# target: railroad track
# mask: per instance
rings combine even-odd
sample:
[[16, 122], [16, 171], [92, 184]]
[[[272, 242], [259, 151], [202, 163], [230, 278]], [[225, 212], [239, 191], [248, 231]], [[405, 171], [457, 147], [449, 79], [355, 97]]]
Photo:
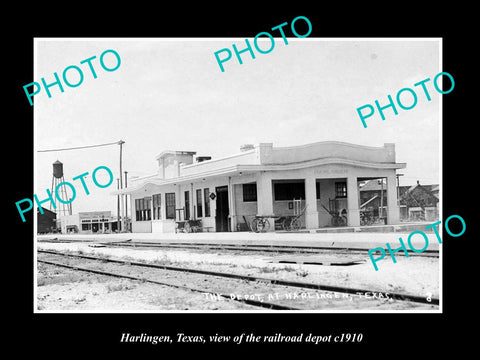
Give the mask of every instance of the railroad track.
[[[86, 272], [113, 277], [139, 281], [168, 286], [204, 294], [210, 294], [214, 296], [243, 303], [257, 307], [275, 310], [299, 310], [299, 309], [292, 307], [251, 299], [231, 299], [230, 295], [217, 292], [210, 292], [204, 289], [196, 288], [189, 286], [169, 283], [143, 277], [129, 275], [127, 274], [121, 274], [114, 272], [88, 268], [45, 260], [36, 260], [40, 263]], [[103, 259], [95, 259], [101, 261], [107, 261], [109, 260], [101, 258]]]
[[[253, 306], [277, 310], [310, 310], [291, 306], [275, 302], [245, 298], [234, 298], [229, 294], [223, 291], [191, 286], [184, 284], [177, 284], [158, 280], [142, 276], [137, 276], [87, 267], [85, 267], [85, 260], [99, 263], [109, 263], [144, 269], [151, 269], [160, 270], [164, 272], [200, 275], [202, 276], [203, 281], [207, 281], [210, 287], [214, 282], [213, 279], [228, 279], [234, 281], [231, 286], [235, 289], [240, 289], [239, 280], [243, 287], [247, 283], [254, 283], [276, 288], [289, 289], [295, 291], [304, 291], [307, 289], [317, 292], [330, 292], [358, 296], [358, 294], [377, 292], [372, 290], [302, 282], [222, 272], [212, 271], [195, 268], [191, 268], [116, 259], [102, 257], [45, 250], [38, 250], [38, 254], [43, 254], [49, 256], [73, 259], [81, 259], [83, 267], [76, 264], [67, 264], [63, 262], [41, 259], [37, 259], [38, 262], [72, 269], [104, 275], [148, 282], [163, 285], [186, 289], [191, 291], [212, 294], [223, 298], [242, 302]], [[414, 295], [388, 292], [390, 299], [405, 302], [433, 305], [439, 305], [439, 299], [435, 298], [427, 298]], [[192, 281], [196, 284], [204, 283], [197, 278]], [[163, 279], [166, 275], [162, 273]]]
[[[83, 240], [82, 242], [89, 243], [94, 243], [98, 246], [115, 247], [149, 248], [182, 249], [211, 250], [236, 251], [266, 252], [277, 253], [294, 253], [317, 254], [323, 252], [328, 252], [335, 251], [345, 253], [361, 253], [366, 254], [371, 248], [365, 248], [328, 246], [317, 246], [319, 247], [303, 246], [275, 245], [237, 244], [219, 244], [197, 243], [189, 243], [177, 242], [173, 243], [143, 242], [133, 242], [129, 240], [114, 242], [103, 242]], [[420, 253], [411, 253], [410, 256], [439, 257], [439, 250], [427, 250]], [[39, 242], [65, 243], [71, 243], [77, 241], [65, 240], [43, 240]], [[396, 254], [405, 256], [403, 252]]]

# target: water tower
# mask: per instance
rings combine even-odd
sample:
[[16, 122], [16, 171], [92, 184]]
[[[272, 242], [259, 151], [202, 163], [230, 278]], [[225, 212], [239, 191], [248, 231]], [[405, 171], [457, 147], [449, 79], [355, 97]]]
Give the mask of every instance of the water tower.
[[55, 191], [58, 185], [64, 182], [63, 167], [63, 163], [57, 160], [57, 161], [53, 163], [53, 167], [52, 186], [51, 191], [52, 195], [56, 201], [55, 201], [57, 208], [52, 210], [52, 202], [49, 203], [50, 207], [49, 210], [56, 212], [58, 216], [63, 215], [72, 215], [72, 206], [71, 202], [67, 204], [61, 202], [56, 199], [57, 194], [64, 201], [68, 201], [69, 198], [67, 192], [66, 185], [62, 184], [58, 189], [56, 195]]

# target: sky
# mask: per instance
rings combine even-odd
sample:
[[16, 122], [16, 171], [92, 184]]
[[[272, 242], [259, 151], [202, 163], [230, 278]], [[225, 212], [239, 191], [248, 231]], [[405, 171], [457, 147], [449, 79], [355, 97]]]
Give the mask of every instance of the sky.
[[[236, 45], [240, 49], [245, 48], [245, 38], [192, 39], [117, 39], [64, 39], [37, 38], [35, 42], [34, 81], [40, 82], [43, 77], [47, 84], [54, 81], [54, 71], [61, 77], [66, 66], [75, 65], [83, 70], [84, 80], [77, 88], [64, 85], [63, 94], [56, 85], [50, 88], [52, 98], [48, 97], [44, 89], [34, 97], [35, 149], [40, 150], [85, 146], [123, 141], [123, 170], [128, 172], [128, 178], [152, 174], [157, 171], [156, 156], [164, 150], [196, 151], [199, 156], [222, 157], [238, 153], [241, 144], [271, 142], [276, 146], [293, 146], [322, 141], [340, 141], [369, 146], [381, 146], [385, 143], [396, 143], [396, 161], [406, 163], [407, 167], [401, 170], [400, 186], [417, 183], [436, 184], [440, 183], [441, 121], [441, 95], [433, 87], [433, 79], [441, 70], [441, 40], [436, 38], [422, 39], [354, 39], [288, 38], [288, 46], [280, 36], [269, 54], [261, 54], [254, 49], [256, 58], [252, 59], [248, 52], [242, 54], [243, 65], [234, 57], [223, 64], [226, 72], [221, 72], [214, 55], [216, 51]], [[119, 145], [112, 145], [90, 149], [35, 153], [35, 192], [41, 200], [46, 198], [52, 182], [52, 163], [59, 159], [64, 165], [65, 180], [75, 185], [78, 194], [72, 204], [73, 212], [109, 210], [116, 215], [117, 199], [110, 193], [116, 189], [119, 172]], [[391, 109], [385, 110], [386, 120], [382, 121], [377, 113], [367, 120], [368, 127], [364, 128], [356, 111], [358, 107], [378, 101], [382, 105], [387, 105], [387, 94], [395, 98], [398, 91], [406, 86], [416, 90], [418, 104], [409, 111], [397, 107], [399, 114], [395, 116]], [[102, 189], [92, 184], [91, 173], [99, 166], [108, 166], [116, 177], [110, 187]], [[107, 72], [99, 65], [100, 54], [109, 49], [115, 50], [122, 60], [118, 70]], [[89, 171], [85, 180], [91, 195], [85, 194], [79, 181], [71, 178]], [[413, 85], [427, 78], [431, 101], [427, 101], [422, 89]], [[88, 65], [79, 62], [96, 55], [92, 63], [98, 76], [94, 79]], [[108, 52], [104, 58], [107, 68], [116, 66], [115, 56]], [[109, 180], [106, 172], [98, 172], [98, 182], [105, 183]], [[68, 71], [68, 78], [73, 84], [79, 80], [74, 71]], [[259, 42], [262, 49], [269, 49], [269, 39]], [[408, 94], [404, 94], [405, 105], [412, 103]]]

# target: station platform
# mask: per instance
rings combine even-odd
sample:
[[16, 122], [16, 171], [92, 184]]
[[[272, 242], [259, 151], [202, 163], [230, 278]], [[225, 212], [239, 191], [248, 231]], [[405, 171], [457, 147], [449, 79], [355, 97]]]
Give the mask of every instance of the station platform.
[[[436, 236], [432, 230], [426, 232], [424, 228], [432, 223], [415, 223], [417, 224], [393, 225], [397, 228], [392, 231], [391, 226], [377, 226], [376, 231], [365, 231], [364, 226], [361, 231], [355, 231], [356, 228], [337, 228], [326, 231], [322, 229], [306, 230], [298, 232], [285, 232], [281, 231], [261, 233], [243, 232], [218, 232], [190, 233], [126, 233], [104, 234], [53, 234], [37, 235], [37, 240], [80, 241], [107, 242], [130, 241], [134, 242], [206, 244], [217, 245], [221, 244], [228, 245], [286, 246], [291, 247], [304, 247], [321, 248], [330, 247], [334, 248], [371, 249], [378, 247], [386, 248], [388, 242], [393, 250], [401, 245], [398, 239], [401, 238], [408, 249], [408, 237], [411, 232], [419, 230], [425, 232], [428, 238], [428, 243], [427, 251], [439, 251], [440, 246]], [[420, 250], [425, 247], [425, 240], [421, 234], [414, 234], [411, 238], [411, 245]], [[438, 227], [438, 230], [442, 238], [442, 228]]]

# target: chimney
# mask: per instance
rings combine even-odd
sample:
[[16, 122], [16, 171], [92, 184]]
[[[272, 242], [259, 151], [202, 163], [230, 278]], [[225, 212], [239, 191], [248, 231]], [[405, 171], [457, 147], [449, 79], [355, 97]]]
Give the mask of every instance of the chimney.
[[199, 163], [204, 161], [211, 160], [211, 156], [197, 156], [196, 158], [196, 162]]
[[395, 163], [395, 144], [393, 143], [384, 143], [384, 147], [386, 151], [386, 161], [391, 163]]
[[240, 146], [240, 151], [242, 152], [244, 152], [255, 149], [253, 144], [244, 144]]

